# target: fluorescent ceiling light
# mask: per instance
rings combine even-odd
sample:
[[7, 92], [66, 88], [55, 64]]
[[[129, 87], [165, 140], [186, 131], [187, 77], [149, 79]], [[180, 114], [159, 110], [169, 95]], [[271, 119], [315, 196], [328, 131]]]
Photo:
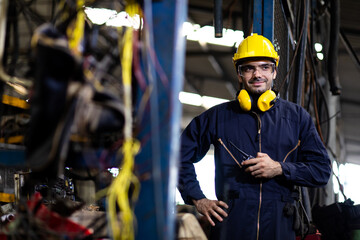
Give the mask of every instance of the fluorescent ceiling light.
[[114, 10], [107, 9], [101, 8], [95, 8], [86, 7], [85, 12], [87, 16], [93, 24], [102, 25], [104, 24], [108, 26], [121, 27], [132, 27], [138, 30], [142, 21], [142, 20], [139, 15], [136, 14], [134, 17], [130, 17], [125, 11], [122, 11], [118, 13]]
[[[237, 47], [244, 38], [243, 31], [229, 29], [223, 28], [223, 38], [215, 38], [214, 33], [214, 27], [208, 25], [201, 27], [197, 24], [192, 24], [189, 22], [185, 22], [183, 25], [184, 34], [187, 38], [187, 40], [198, 41], [201, 43], [207, 43], [231, 47]], [[140, 24], [143, 21], [138, 14], [134, 17], [130, 17], [127, 13], [123, 11], [118, 13], [114, 10], [102, 8], [94, 8], [86, 7], [85, 12], [90, 21], [95, 24], [100, 25], [104, 24], [108, 26], [121, 27], [132, 27], [139, 30]]]
[[323, 48], [323, 47], [320, 43], [316, 43], [315, 42], [314, 47], [316, 51], [317, 52], [321, 52]]
[[207, 96], [201, 96], [198, 94], [186, 92], [180, 92], [179, 95], [179, 99], [182, 104], [186, 104], [194, 106], [201, 106], [205, 108], [206, 109], [208, 109], [214, 106], [224, 102], [226, 102], [229, 100], [225, 99]]
[[94, 8], [86, 7], [85, 10], [84, 10], [87, 16], [93, 24], [101, 25], [104, 24], [110, 19], [114, 17], [116, 17], [117, 13], [115, 10], [113, 10], [102, 8]]
[[179, 99], [181, 103], [196, 106], [201, 106], [202, 104], [202, 97], [198, 94], [191, 93], [187, 92], [180, 92], [179, 95]]
[[317, 57], [319, 60], [323, 60], [324, 58], [324, 57], [323, 53], [317, 53]]
[[106, 25], [110, 26], [121, 27], [125, 26], [126, 27], [132, 27], [136, 29], [138, 29], [140, 28], [140, 24], [142, 21], [142, 20], [139, 15], [136, 14], [134, 17], [130, 17], [127, 12], [121, 11], [123, 12], [119, 12], [116, 17], [109, 19], [106, 23]]
[[243, 31], [242, 31], [223, 28], [223, 37], [221, 38], [215, 38], [214, 33], [214, 28], [215, 27], [206, 25], [207, 26], [200, 27], [200, 25], [196, 24], [192, 24], [186, 21], [183, 25], [184, 34], [187, 38], [187, 40], [198, 41], [201, 43], [203, 42], [208, 43], [225, 46], [231, 47], [235, 46], [236, 48], [244, 38], [244, 34]]
[[317, 57], [319, 60], [323, 60], [324, 58], [324, 56], [322, 52], [321, 51], [323, 50], [323, 46], [319, 43], [315, 43], [314, 46], [315, 50], [317, 53]]
[[228, 101], [227, 99], [218, 98], [214, 97], [207, 96], [203, 96], [202, 98], [203, 102], [202, 106], [207, 109], [208, 109], [214, 106]]

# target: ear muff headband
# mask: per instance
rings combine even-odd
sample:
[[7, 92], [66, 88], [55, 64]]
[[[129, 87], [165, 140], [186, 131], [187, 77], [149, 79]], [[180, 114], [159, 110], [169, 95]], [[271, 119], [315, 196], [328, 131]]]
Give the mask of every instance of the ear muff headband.
[[[262, 94], [259, 98], [257, 102], [257, 108], [264, 112], [268, 110], [273, 106], [277, 96], [276, 95], [272, 90], [268, 90]], [[242, 89], [237, 97], [238, 100], [241, 108], [245, 111], [250, 111], [252, 106], [252, 101], [250, 96], [246, 90]]]

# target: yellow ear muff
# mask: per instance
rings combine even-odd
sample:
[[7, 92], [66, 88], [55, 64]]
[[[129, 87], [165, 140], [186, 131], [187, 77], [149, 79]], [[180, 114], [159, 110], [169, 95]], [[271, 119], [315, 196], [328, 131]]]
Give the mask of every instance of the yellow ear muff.
[[[262, 94], [259, 98], [257, 102], [257, 108], [263, 112], [264, 112], [270, 109], [274, 104], [276, 97], [276, 93], [271, 90], [268, 90]], [[237, 98], [239, 102], [241, 108], [245, 111], [250, 111], [252, 107], [252, 100], [250, 96], [246, 90], [242, 89], [238, 95]]]
[[241, 108], [245, 111], [249, 111], [251, 110], [252, 102], [250, 97], [248, 93], [245, 89], [242, 89], [238, 95], [237, 98], [239, 102]]
[[274, 105], [274, 101], [276, 98], [276, 94], [272, 90], [268, 90], [262, 94], [259, 98], [257, 104], [258, 108], [262, 111], [264, 112], [268, 110]]

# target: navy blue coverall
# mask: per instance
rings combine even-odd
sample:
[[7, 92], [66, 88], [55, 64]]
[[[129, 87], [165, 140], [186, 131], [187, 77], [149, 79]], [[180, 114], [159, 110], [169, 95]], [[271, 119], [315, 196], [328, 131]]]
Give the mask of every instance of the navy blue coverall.
[[[329, 179], [331, 171], [331, 164], [326, 150], [317, 132], [310, 116], [302, 107], [279, 98], [271, 109], [265, 112], [243, 112], [236, 100], [218, 105], [206, 111], [193, 119], [183, 132], [181, 136], [181, 155], [178, 188], [186, 204], [193, 204], [192, 199], [198, 200], [205, 197], [199, 186], [193, 164], [201, 160], [208, 151], [212, 143], [214, 147], [215, 161], [215, 188], [217, 199], [225, 201], [229, 206], [228, 215], [222, 223], [217, 223], [212, 232], [212, 239], [253, 240], [257, 239], [270, 240], [274, 239], [283, 240], [295, 239], [295, 233], [293, 229], [293, 216], [287, 216], [283, 213], [285, 204], [294, 201], [291, 194], [295, 185], [311, 187], [318, 187], [326, 185]], [[256, 179], [239, 167], [234, 160], [218, 140], [219, 137], [238, 161], [241, 160], [241, 155], [236, 147], [253, 156], [260, 152], [268, 154], [271, 159], [280, 162], [284, 174], [271, 179]]]

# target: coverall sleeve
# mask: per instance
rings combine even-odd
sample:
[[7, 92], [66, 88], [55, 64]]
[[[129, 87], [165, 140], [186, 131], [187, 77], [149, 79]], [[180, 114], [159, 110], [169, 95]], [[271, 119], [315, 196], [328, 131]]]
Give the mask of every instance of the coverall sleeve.
[[192, 199], [196, 200], [206, 198], [201, 189], [198, 181], [196, 175], [194, 164], [202, 159], [205, 155], [209, 149], [211, 143], [209, 131], [209, 121], [207, 117], [203, 114], [193, 119], [183, 132], [181, 135], [181, 149], [180, 156], [179, 179], [178, 188], [185, 203], [188, 204], [193, 204]]
[[318, 134], [310, 115], [304, 110], [302, 116], [300, 127], [300, 145], [296, 162], [281, 162], [284, 177], [289, 180], [298, 185], [308, 187], [320, 187], [326, 185], [330, 177], [331, 171], [331, 162], [324, 146]]

